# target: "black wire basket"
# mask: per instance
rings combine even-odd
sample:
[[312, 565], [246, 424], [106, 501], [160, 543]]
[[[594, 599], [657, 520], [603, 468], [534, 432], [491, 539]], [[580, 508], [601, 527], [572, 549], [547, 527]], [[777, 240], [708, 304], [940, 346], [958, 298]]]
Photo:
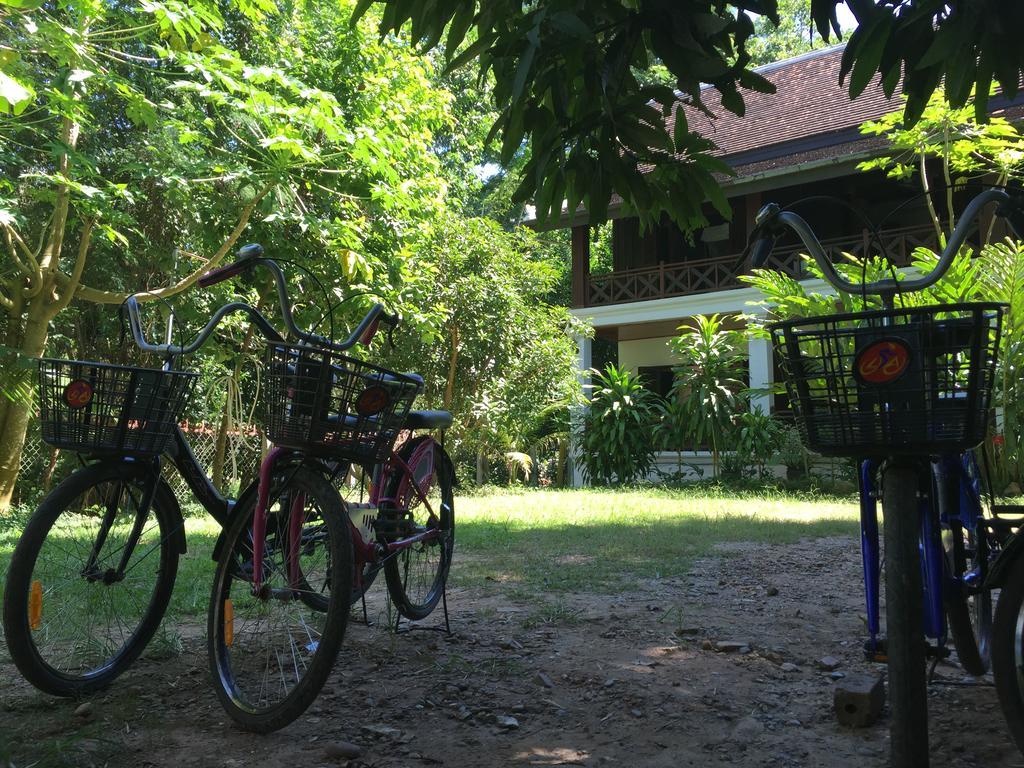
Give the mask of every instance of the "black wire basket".
[[39, 359], [40, 426], [42, 440], [53, 447], [83, 453], [120, 453], [132, 455], [156, 455], [162, 453], [174, 431], [178, 416], [196, 381], [198, 374], [174, 370], [170, 371], [83, 361]]
[[871, 457], [925, 455], [960, 452], [980, 443], [986, 435], [1004, 304], [974, 303], [843, 314], [775, 323], [769, 326], [802, 437], [808, 448], [826, 456]]
[[402, 429], [411, 406], [422, 387], [422, 379], [413, 375], [396, 373], [330, 350], [317, 347], [273, 343], [268, 345], [264, 389], [264, 416], [268, 438], [276, 445], [305, 452], [345, 459], [359, 463], [375, 463], [384, 459]]

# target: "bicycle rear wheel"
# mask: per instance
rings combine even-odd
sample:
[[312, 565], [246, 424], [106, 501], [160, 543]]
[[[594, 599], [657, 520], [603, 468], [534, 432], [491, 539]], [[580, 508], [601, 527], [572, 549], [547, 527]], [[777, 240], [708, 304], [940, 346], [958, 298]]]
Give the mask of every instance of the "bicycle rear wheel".
[[[387, 497], [396, 500], [397, 508], [382, 508], [378, 516], [381, 542], [386, 545], [415, 535], [432, 534], [428, 537], [389, 556], [385, 563], [385, 576], [390, 596], [400, 614], [410, 620], [421, 620], [432, 612], [444, 593], [454, 547], [453, 479], [442, 448], [431, 437], [423, 437], [406, 445], [399, 455], [410, 465], [411, 477], [399, 471], [389, 480]], [[424, 502], [410, 487], [414, 480], [429, 503]]]
[[948, 574], [943, 595], [944, 603], [951, 636], [959, 660], [965, 671], [976, 676], [987, 674], [990, 662], [990, 646], [993, 624], [993, 604], [991, 592], [980, 585], [974, 589], [963, 581], [966, 575], [976, 571], [988, 556], [987, 543], [984, 534], [964, 528], [959, 521], [952, 521], [942, 532], [942, 540]]
[[[324, 477], [303, 467], [279, 470], [272, 480], [260, 589], [254, 595], [253, 550], [253, 523], [256, 501], [254, 493], [230, 524], [219, 559], [211, 596], [208, 629], [209, 658], [215, 689], [224, 709], [243, 729], [259, 732], [278, 730], [299, 717], [316, 697], [328, 677], [342, 643], [347, 623], [352, 571], [351, 540], [338, 495]], [[287, 530], [292, 514], [302, 515], [303, 522], [317, 520], [316, 547], [298, 554], [299, 563], [293, 563], [293, 551], [280, 533]], [[315, 593], [316, 600], [305, 599]]]
[[897, 768], [926, 768], [928, 764], [928, 728], [926, 674], [926, 644], [923, 619], [923, 589], [919, 545], [921, 530], [921, 510], [919, 496], [919, 472], [915, 465], [908, 463], [889, 464], [883, 471], [882, 492], [884, 527], [886, 589], [886, 625], [890, 714], [890, 741], [891, 765]]
[[[46, 693], [63, 697], [89, 694], [108, 685], [138, 658], [160, 624], [173, 590], [179, 555], [177, 539], [181, 534], [181, 518], [172, 492], [148, 464], [139, 462], [107, 461], [81, 468], [60, 484], [43, 501], [26, 526], [13, 554], [4, 593], [4, 632], [13, 663], [30, 683]], [[144, 494], [155, 480], [156, 487], [148, 509], [142, 510]]]

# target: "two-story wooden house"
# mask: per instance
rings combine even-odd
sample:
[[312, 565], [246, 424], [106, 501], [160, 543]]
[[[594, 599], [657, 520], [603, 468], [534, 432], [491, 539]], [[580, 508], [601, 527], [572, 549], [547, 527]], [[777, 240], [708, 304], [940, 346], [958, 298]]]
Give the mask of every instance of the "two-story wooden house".
[[[886, 251], [899, 262], [920, 245], [935, 247], [937, 238], [916, 179], [897, 181], [880, 172], [858, 171], [857, 164], [886, 150], [885, 139], [861, 135], [860, 124], [903, 108], [900, 100], [886, 98], [880, 87], [871, 87], [854, 102], [838, 83], [842, 47], [838, 45], [766, 66], [757, 70], [778, 86], [776, 94], [745, 93], [746, 115], [741, 118], [717, 107], [715, 90], [704, 95], [717, 120], [689, 110], [690, 127], [715, 140], [719, 154], [737, 173], [723, 183], [733, 215], [728, 221], [711, 212], [711, 225], [688, 238], [668, 221], [641, 234], [638, 221], [611, 203], [613, 267], [609, 273], [590, 274], [592, 232], [584, 212], [564, 216], [562, 226], [572, 226], [572, 313], [593, 325], [596, 337], [616, 344], [618, 364], [644, 375], [650, 388], [667, 392], [674, 360], [668, 343], [689, 316], [716, 313], [728, 316], [751, 312], [758, 292], [739, 283], [732, 271], [745, 247], [758, 209], [770, 200], [784, 205], [814, 195], [839, 196], [877, 223], [894, 211], [880, 233]], [[861, 220], [840, 206], [823, 202], [798, 209], [825, 244], [850, 253], [878, 252]], [[749, 384], [762, 389], [773, 380], [774, 366], [769, 343], [753, 339], [749, 343]], [[778, 262], [795, 276], [802, 276], [798, 248], [777, 252]], [[579, 339], [579, 368], [583, 377], [592, 364], [592, 340]], [[772, 404], [767, 396], [754, 399], [754, 405], [770, 412]]]

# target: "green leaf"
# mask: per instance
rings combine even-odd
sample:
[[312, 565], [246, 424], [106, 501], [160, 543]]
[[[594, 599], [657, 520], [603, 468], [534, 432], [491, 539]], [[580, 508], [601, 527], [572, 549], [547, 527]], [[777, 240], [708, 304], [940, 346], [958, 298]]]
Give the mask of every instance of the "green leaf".
[[0, 113], [12, 113], [16, 115], [21, 114], [34, 98], [34, 92], [30, 87], [23, 84], [0, 70]]

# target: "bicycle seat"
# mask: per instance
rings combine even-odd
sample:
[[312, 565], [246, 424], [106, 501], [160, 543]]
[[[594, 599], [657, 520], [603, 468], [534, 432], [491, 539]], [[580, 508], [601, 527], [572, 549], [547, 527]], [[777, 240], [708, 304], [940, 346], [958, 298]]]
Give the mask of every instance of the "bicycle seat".
[[409, 412], [406, 420], [405, 427], [411, 430], [418, 430], [423, 429], [428, 430], [445, 429], [451, 426], [454, 418], [450, 412], [438, 410], [414, 410]]

